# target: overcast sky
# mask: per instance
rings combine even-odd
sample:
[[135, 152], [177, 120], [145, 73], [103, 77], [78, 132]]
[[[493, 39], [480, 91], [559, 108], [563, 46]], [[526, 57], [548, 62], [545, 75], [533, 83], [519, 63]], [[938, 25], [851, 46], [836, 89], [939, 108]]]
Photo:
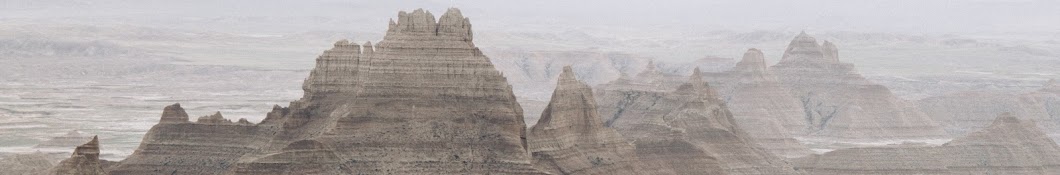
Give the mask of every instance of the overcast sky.
[[54, 18], [58, 17], [87, 18], [108, 18], [133, 16], [163, 18], [212, 17], [251, 17], [255, 16], [292, 17], [316, 16], [357, 20], [381, 21], [391, 17], [398, 10], [425, 8], [439, 14], [449, 7], [458, 7], [475, 20], [492, 23], [597, 25], [630, 27], [685, 26], [692, 28], [743, 30], [799, 29], [880, 32], [915, 33], [1055, 32], [1060, 30], [1060, 1], [1050, 0], [724, 0], [712, 1], [692, 0], [670, 1], [648, 0], [529, 0], [523, 1], [471, 0], [415, 0], [409, 1], [311, 0], [183, 0], [179, 1], [165, 0], [0, 0], [0, 19]]

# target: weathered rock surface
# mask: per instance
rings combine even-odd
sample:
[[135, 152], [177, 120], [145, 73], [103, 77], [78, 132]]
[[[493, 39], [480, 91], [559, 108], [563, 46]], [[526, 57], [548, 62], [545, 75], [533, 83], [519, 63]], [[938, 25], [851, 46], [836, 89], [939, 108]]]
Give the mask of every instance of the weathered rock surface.
[[620, 79], [607, 84], [600, 85], [595, 92], [602, 116], [606, 118], [606, 125], [614, 128], [637, 145], [637, 154], [643, 163], [641, 169], [648, 173], [706, 174], [792, 174], [796, 173], [788, 163], [758, 146], [745, 131], [738, 127], [732, 115], [713, 89], [706, 83], [697, 71], [682, 84], [673, 89], [667, 88], [666, 75], [647, 71], [632, 79]]
[[93, 137], [90, 141], [80, 146], [77, 146], [71, 157], [60, 162], [57, 166], [52, 168], [48, 174], [61, 175], [106, 175], [107, 173], [104, 169], [107, 163], [106, 161], [99, 158], [100, 152], [100, 145], [97, 137]]
[[437, 19], [429, 12], [420, 9], [411, 13], [400, 12], [396, 22], [392, 20], [384, 40], [375, 45], [368, 43], [362, 46], [341, 40], [317, 58], [317, 65], [303, 84], [304, 97], [286, 107], [276, 106], [260, 124], [251, 124], [243, 120], [232, 122], [218, 114], [200, 117], [197, 122], [189, 122], [186, 114], [177, 104], [166, 108], [161, 122], [152, 128], [137, 151], [112, 170], [113, 174], [544, 174], [533, 166], [528, 152], [522, 112], [505, 78], [473, 44], [470, 22], [456, 9], [451, 9]]
[[628, 142], [612, 128], [605, 127], [603, 122], [597, 110], [591, 87], [575, 78], [574, 72], [570, 66], [566, 66], [560, 75], [550, 103], [545, 109], [537, 123], [530, 129], [527, 137], [528, 147], [534, 159], [534, 165], [553, 174], [643, 174], [637, 167], [639, 160], [636, 156], [634, 146]]
[[261, 136], [270, 132], [267, 128], [250, 125], [239, 125], [225, 119], [218, 113], [208, 116], [200, 117], [197, 122], [190, 122], [184, 109], [177, 103], [164, 108], [160, 123], [152, 127], [144, 137], [138, 149], [131, 155], [114, 167], [108, 169], [111, 174], [221, 174], [231, 168], [242, 155], [258, 149], [267, 142], [269, 138]]
[[801, 101], [805, 112], [804, 118], [810, 130], [810, 135], [829, 139], [852, 140], [901, 139], [932, 139], [945, 137], [944, 132], [936, 122], [919, 111], [915, 106], [896, 97], [888, 88], [870, 81], [858, 74], [852, 64], [839, 62], [837, 50], [833, 44], [827, 43], [823, 46], [818, 44], [816, 39], [802, 32], [791, 42], [779, 63], [770, 68], [782, 83], [790, 88], [794, 96]]
[[744, 128], [759, 145], [773, 153], [785, 157], [800, 157], [813, 153], [810, 149], [796, 141], [793, 136], [805, 135], [808, 130], [801, 102], [792, 95], [789, 89], [780, 83], [772, 72], [767, 69], [764, 55], [759, 49], [749, 49], [744, 55], [741, 61], [729, 71], [703, 74], [705, 78], [717, 89], [721, 99], [725, 101], [737, 124]]
[[997, 117], [990, 126], [966, 136], [957, 138], [941, 146], [901, 146], [843, 149], [816, 156], [811, 156], [794, 161], [798, 168], [812, 174], [1055, 174], [1060, 173], [1060, 147], [1043, 132], [1034, 122], [1018, 119], [1007, 112]]

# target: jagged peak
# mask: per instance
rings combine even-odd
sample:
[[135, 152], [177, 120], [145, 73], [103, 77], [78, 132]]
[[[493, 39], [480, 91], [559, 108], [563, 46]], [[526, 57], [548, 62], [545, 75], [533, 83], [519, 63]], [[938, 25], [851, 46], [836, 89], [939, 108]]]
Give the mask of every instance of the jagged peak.
[[435, 35], [453, 35], [466, 37], [469, 42], [472, 36], [471, 30], [471, 26], [469, 18], [463, 16], [459, 9], [455, 8], [449, 8], [441, 17], [436, 19], [432, 13], [421, 8], [415, 10], [411, 13], [403, 11], [399, 12], [397, 21], [390, 19], [390, 27], [387, 35], [406, 33], [431, 33]]
[[99, 148], [100, 148], [99, 143], [98, 136], [93, 136], [91, 140], [86, 143], [76, 147], [72, 155], [73, 156], [91, 156], [91, 158], [98, 158], [98, 154], [100, 153]]
[[233, 121], [224, 118], [222, 114], [218, 111], [213, 114], [206, 116], [199, 117], [197, 120], [197, 123], [222, 124], [231, 124], [232, 122]]
[[718, 96], [717, 92], [713, 90], [710, 86], [708, 82], [704, 81], [703, 80], [702, 74], [698, 67], [693, 70], [693, 73], [689, 77], [688, 81], [681, 85], [677, 88], [676, 92], [681, 93], [690, 93], [703, 95], [705, 97], [716, 97]]
[[179, 102], [171, 105], [164, 107], [160, 122], [163, 123], [174, 123], [189, 122], [189, 116], [181, 106]]
[[90, 141], [85, 144], [85, 145], [94, 146], [98, 147], [99, 145], [98, 135], [94, 135]]
[[763, 72], [768, 68], [765, 61], [764, 54], [761, 50], [754, 48], [749, 48], [744, 54], [742, 58], [736, 65], [736, 70], [741, 71], [759, 72]]

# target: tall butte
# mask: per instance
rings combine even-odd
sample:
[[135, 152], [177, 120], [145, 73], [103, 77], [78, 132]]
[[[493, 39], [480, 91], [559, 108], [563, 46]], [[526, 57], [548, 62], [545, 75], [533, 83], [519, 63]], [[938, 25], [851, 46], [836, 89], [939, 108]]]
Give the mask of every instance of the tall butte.
[[835, 45], [827, 41], [822, 45], [818, 44], [816, 39], [803, 32], [794, 38], [788, 47], [779, 63], [770, 68], [784, 85], [789, 87], [793, 95], [800, 100], [805, 113], [804, 119], [811, 136], [834, 139], [849, 140], [902, 139], [932, 139], [945, 137], [942, 129], [936, 122], [921, 112], [913, 105], [895, 96], [888, 88], [870, 81], [856, 71], [853, 64], [840, 62], [838, 50]]
[[139, 149], [113, 171], [119, 174], [439, 174], [544, 174], [532, 165], [526, 142], [526, 128], [520, 108], [506, 79], [472, 42], [471, 23], [456, 9], [450, 9], [439, 18], [419, 8], [411, 13], [400, 12], [396, 21], [392, 20], [383, 40], [375, 45], [371, 43], [357, 44], [342, 39], [316, 59], [316, 66], [303, 84], [304, 96], [287, 107], [276, 106], [261, 123], [253, 124], [243, 121], [233, 123], [216, 114], [202, 118], [197, 122], [189, 122], [187, 115], [176, 105], [165, 109], [161, 122], [149, 131]]

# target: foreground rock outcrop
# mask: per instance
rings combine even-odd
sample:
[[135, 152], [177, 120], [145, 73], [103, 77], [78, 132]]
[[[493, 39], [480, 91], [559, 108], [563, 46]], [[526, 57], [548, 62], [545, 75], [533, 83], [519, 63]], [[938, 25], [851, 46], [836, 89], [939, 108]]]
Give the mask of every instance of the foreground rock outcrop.
[[717, 89], [721, 99], [725, 101], [737, 124], [748, 132], [755, 142], [771, 152], [784, 157], [800, 157], [813, 153], [810, 149], [798, 142], [794, 137], [807, 134], [809, 130], [801, 102], [792, 95], [790, 90], [780, 82], [772, 72], [767, 68], [764, 55], [759, 49], [749, 49], [740, 61], [730, 71], [703, 74], [705, 78]]
[[603, 122], [597, 110], [595, 99], [590, 86], [576, 79], [571, 67], [566, 65], [560, 75], [550, 103], [545, 109], [537, 123], [529, 130], [528, 139], [528, 147], [534, 159], [534, 164], [539, 168], [554, 174], [642, 174], [637, 166], [640, 162], [636, 155], [634, 146], [628, 142], [612, 128], [605, 127]]
[[410, 12], [400, 12], [396, 21], [391, 21], [385, 38], [376, 45], [369, 43], [361, 45], [342, 40], [316, 59], [316, 65], [303, 85], [304, 97], [286, 107], [276, 106], [261, 123], [251, 124], [242, 120], [233, 123], [219, 114], [201, 117], [192, 123], [178, 104], [165, 108], [161, 122], [151, 129], [136, 152], [111, 170], [112, 174], [505, 174], [544, 174], [533, 166], [528, 152], [522, 112], [506, 79], [474, 45], [470, 21], [456, 9], [450, 9], [438, 19], [423, 9]]
[[71, 157], [60, 162], [57, 166], [52, 168], [48, 174], [61, 175], [106, 175], [107, 173], [103, 168], [111, 163], [99, 158], [100, 152], [100, 145], [97, 137], [93, 137], [92, 140], [80, 146], [77, 146]]
[[1034, 122], [1023, 120], [1006, 113], [997, 117], [991, 125], [981, 130], [953, 140], [941, 146], [903, 145], [879, 147], [841, 149], [821, 155], [806, 157], [794, 161], [798, 168], [812, 174], [1055, 174], [1060, 173], [1060, 147], [1043, 132]]
[[797, 173], [788, 163], [758, 146], [744, 130], [740, 128], [724, 103], [719, 99], [717, 94], [703, 79], [697, 69], [685, 82], [674, 88], [667, 88], [666, 75], [649, 70], [631, 79], [624, 78], [599, 86], [595, 92], [602, 116], [606, 118], [606, 125], [614, 128], [625, 137], [636, 144], [637, 156], [642, 160], [641, 169], [647, 173], [706, 174], [793, 174]]
[[829, 139], [850, 140], [905, 139], [932, 139], [945, 138], [945, 134], [940, 125], [919, 111], [916, 106], [896, 97], [888, 88], [870, 81], [857, 73], [853, 64], [840, 62], [836, 46], [827, 41], [822, 45], [814, 38], [802, 32], [791, 42], [779, 63], [769, 67], [782, 83], [790, 89], [795, 97], [800, 100], [805, 113], [804, 117], [810, 131], [810, 135]]

